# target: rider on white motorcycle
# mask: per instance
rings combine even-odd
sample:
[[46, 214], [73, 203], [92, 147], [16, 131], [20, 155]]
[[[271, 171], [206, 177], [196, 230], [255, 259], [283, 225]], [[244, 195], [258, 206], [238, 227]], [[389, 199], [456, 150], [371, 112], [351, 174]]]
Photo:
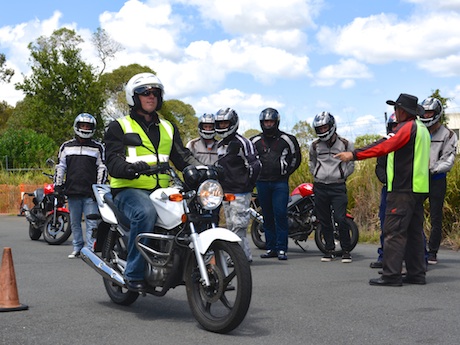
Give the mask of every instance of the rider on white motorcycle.
[[[135, 246], [135, 237], [142, 232], [148, 232], [153, 230], [157, 214], [148, 195], [157, 188], [169, 186], [169, 176], [164, 174], [146, 175], [138, 174], [147, 170], [152, 166], [171, 161], [177, 169], [182, 170], [190, 165], [201, 165], [199, 161], [195, 159], [189, 150], [184, 147], [177, 127], [169, 121], [159, 118], [157, 111], [161, 109], [164, 93], [164, 87], [160, 80], [153, 73], [140, 73], [132, 77], [128, 82], [125, 89], [126, 99], [130, 109], [130, 114], [109, 124], [104, 139], [106, 145], [107, 155], [106, 164], [111, 178], [110, 182], [115, 205], [130, 221], [130, 227], [127, 262], [125, 273], [126, 286], [129, 290], [143, 292], [146, 288], [144, 278], [145, 260]], [[141, 137], [143, 146], [133, 147], [126, 147], [123, 143], [123, 137], [125, 133], [138, 133]]]

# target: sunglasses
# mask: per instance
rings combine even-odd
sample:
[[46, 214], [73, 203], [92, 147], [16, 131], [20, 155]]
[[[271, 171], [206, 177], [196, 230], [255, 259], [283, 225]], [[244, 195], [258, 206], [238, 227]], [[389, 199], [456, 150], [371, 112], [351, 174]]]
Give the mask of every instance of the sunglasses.
[[161, 91], [160, 89], [144, 86], [142, 87], [140, 87], [134, 90], [134, 94], [135, 93], [139, 95], [147, 97], [148, 96], [152, 95], [158, 98], [161, 96]]

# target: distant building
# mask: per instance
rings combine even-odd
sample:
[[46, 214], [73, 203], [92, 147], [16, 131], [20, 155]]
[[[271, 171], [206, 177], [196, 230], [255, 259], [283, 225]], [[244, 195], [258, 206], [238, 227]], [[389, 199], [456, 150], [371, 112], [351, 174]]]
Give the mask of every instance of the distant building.
[[[458, 139], [459, 138], [460, 138], [459, 134], [460, 132], [460, 113], [446, 113], [447, 122], [447, 126], [456, 133]], [[457, 154], [459, 154], [460, 152], [460, 139], [459, 142], [457, 146]]]

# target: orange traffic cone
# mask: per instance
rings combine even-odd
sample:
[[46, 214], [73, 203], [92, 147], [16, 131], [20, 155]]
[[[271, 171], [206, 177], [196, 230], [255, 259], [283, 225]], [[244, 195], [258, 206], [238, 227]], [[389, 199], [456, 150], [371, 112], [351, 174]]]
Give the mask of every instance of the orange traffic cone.
[[20, 304], [19, 301], [16, 281], [13, 262], [11, 248], [6, 247], [8, 248], [4, 248], [1, 267], [0, 272], [0, 312], [11, 311], [17, 311], [24, 310], [28, 309], [28, 306]]

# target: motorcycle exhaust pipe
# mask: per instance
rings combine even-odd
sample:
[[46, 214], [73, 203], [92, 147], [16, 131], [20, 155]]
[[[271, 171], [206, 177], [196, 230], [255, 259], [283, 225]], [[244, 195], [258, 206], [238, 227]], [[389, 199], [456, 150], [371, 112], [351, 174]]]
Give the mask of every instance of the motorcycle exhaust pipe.
[[123, 276], [116, 271], [110, 267], [100, 258], [93, 252], [88, 248], [84, 247], [80, 253], [82, 260], [91, 267], [102, 276], [107, 279], [120, 286], [126, 288], [125, 282]]

